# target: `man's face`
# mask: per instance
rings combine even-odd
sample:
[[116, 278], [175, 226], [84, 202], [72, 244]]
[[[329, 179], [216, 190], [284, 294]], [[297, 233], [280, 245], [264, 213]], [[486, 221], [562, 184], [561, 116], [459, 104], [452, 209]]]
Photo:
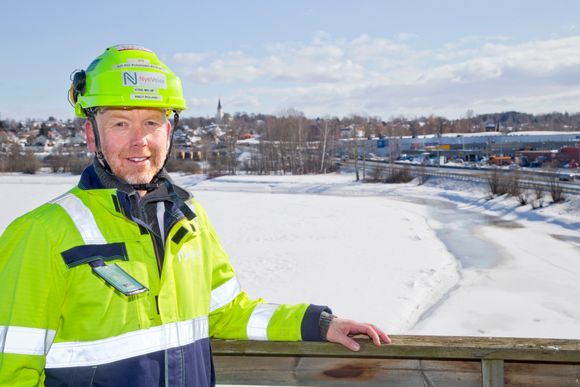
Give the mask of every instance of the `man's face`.
[[[157, 109], [114, 109], [110, 108], [96, 114], [96, 120], [99, 132], [102, 151], [105, 158], [114, 174], [131, 184], [144, 184], [149, 183], [162, 167], [167, 154], [169, 138], [170, 126], [164, 111]], [[95, 143], [90, 124], [87, 120], [87, 142], [91, 151], [95, 152]]]

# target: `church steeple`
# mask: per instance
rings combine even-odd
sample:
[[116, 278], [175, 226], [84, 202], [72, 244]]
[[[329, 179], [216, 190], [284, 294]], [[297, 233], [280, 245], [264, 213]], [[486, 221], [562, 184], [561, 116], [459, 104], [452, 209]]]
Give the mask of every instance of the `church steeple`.
[[222, 106], [221, 103], [221, 99], [218, 99], [217, 111], [216, 116], [216, 120], [218, 124], [221, 123], [223, 116]]

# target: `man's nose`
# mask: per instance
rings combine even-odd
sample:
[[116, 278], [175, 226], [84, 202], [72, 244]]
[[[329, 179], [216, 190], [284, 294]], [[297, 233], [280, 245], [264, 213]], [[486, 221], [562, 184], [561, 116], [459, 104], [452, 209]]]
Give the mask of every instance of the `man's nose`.
[[136, 123], [132, 126], [131, 135], [131, 145], [134, 146], [143, 146], [147, 145], [147, 133], [145, 129], [142, 124], [138, 123]]

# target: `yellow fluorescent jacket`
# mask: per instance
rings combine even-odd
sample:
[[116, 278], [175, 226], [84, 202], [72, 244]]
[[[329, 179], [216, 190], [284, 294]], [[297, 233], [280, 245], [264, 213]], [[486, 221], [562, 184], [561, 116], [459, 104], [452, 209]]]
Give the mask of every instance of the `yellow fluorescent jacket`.
[[[309, 304], [289, 305], [266, 304], [262, 299], [252, 300], [241, 289], [230, 262], [201, 206], [194, 199], [188, 204], [195, 215], [192, 220], [183, 216], [166, 233], [162, 271], [159, 269], [151, 233], [124, 214], [122, 192], [114, 189], [75, 189], [15, 220], [0, 238], [0, 385], [23, 386], [89, 384], [137, 386], [160, 385], [214, 385], [209, 338], [264, 340], [320, 340], [318, 322], [321, 311], [328, 308]], [[89, 263], [97, 258], [109, 265], [116, 264], [150, 290], [144, 293], [127, 297], [94, 274]]]

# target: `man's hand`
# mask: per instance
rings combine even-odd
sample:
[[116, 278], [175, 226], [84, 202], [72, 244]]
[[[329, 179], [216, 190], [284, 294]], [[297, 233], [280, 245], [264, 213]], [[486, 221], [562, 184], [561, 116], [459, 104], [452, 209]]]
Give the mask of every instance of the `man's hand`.
[[358, 322], [346, 319], [334, 318], [331, 322], [326, 337], [327, 341], [341, 344], [352, 351], [358, 351], [360, 348], [359, 344], [351, 338], [351, 336], [361, 334], [367, 335], [374, 343], [376, 345], [380, 347], [381, 343], [389, 344], [391, 341], [387, 334], [372, 324]]

